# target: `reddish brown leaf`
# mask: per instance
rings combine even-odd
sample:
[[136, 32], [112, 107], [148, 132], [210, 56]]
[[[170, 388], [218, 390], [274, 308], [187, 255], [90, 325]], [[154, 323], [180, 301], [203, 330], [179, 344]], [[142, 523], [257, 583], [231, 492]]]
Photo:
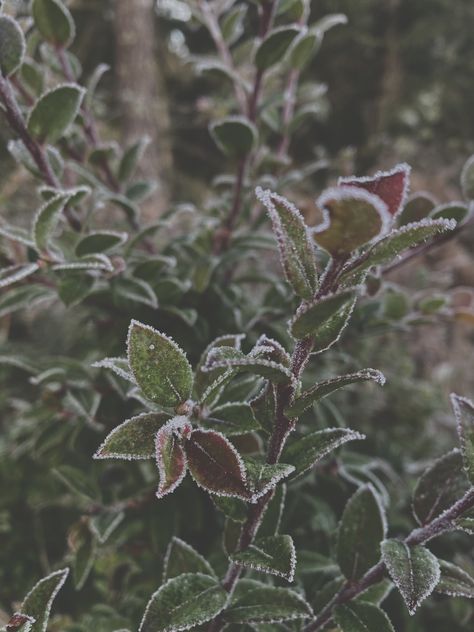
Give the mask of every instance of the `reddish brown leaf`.
[[194, 430], [184, 447], [188, 461], [188, 467], [195, 481], [203, 488], [217, 495], [226, 496], [233, 496], [245, 499], [249, 498], [250, 494], [247, 488], [245, 467], [239, 454], [232, 444], [221, 434], [214, 431]]
[[160, 476], [160, 482], [156, 494], [158, 498], [170, 493], [176, 489], [183, 479], [186, 473], [187, 465], [186, 455], [182, 446], [182, 440], [191, 430], [191, 426], [186, 417], [175, 417], [158, 431], [155, 442], [156, 450], [156, 458]]

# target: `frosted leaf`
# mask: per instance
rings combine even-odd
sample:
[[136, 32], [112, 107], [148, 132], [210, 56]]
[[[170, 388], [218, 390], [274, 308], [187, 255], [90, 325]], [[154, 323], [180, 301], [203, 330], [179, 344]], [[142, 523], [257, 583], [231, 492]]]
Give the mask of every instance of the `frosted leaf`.
[[104, 368], [112, 370], [115, 374], [132, 383], [136, 384], [135, 379], [130, 371], [130, 367], [126, 358], [106, 358], [102, 360], [94, 362], [91, 366], [95, 368]]
[[412, 194], [407, 200], [398, 218], [399, 227], [410, 223], [417, 222], [428, 217], [433, 209], [437, 206], [438, 202], [431, 194], [431, 193], [422, 191]]
[[246, 402], [228, 402], [212, 409], [205, 417], [200, 419], [200, 425], [206, 428], [217, 430], [226, 436], [239, 435], [258, 430], [261, 428], [256, 419], [250, 404]]
[[205, 430], [194, 430], [188, 440], [184, 443], [184, 447], [190, 472], [197, 484], [209, 492], [224, 496], [233, 496], [247, 500], [251, 495], [247, 485], [245, 464], [235, 448], [221, 433]]
[[172, 339], [149, 326], [132, 319], [129, 329], [127, 343], [129, 365], [138, 384], [146, 397], [164, 407], [175, 407], [184, 402], [190, 397], [193, 384], [193, 372], [184, 352]]
[[382, 386], [385, 384], [385, 377], [380, 371], [369, 368], [354, 373], [332, 378], [316, 384], [299, 395], [285, 411], [285, 414], [291, 418], [299, 416], [314, 403], [320, 400], [339, 389], [345, 386], [359, 382], [371, 380]]
[[363, 435], [350, 429], [342, 428], [330, 428], [311, 433], [289, 444], [284, 451], [282, 457], [283, 462], [294, 465], [296, 469], [294, 476], [299, 476], [315, 465], [320, 460], [338, 447], [349, 441], [365, 439], [365, 435]]
[[236, 158], [241, 158], [250, 152], [257, 142], [258, 136], [258, 132], [257, 128], [247, 117], [239, 116], [228, 116], [212, 123], [209, 127], [210, 134], [216, 144], [222, 152], [229, 156]]
[[474, 578], [469, 575], [468, 573], [458, 566], [449, 562], [443, 560], [439, 560], [441, 575], [440, 580], [435, 589], [435, 592], [447, 595], [453, 597], [462, 597], [474, 599]]
[[330, 319], [341, 311], [345, 307], [352, 302], [359, 292], [359, 288], [349, 288], [316, 300], [310, 303], [303, 303], [297, 311], [290, 323], [290, 331], [293, 336], [298, 339], [302, 339], [309, 335], [318, 335], [319, 330], [326, 325]]
[[359, 488], [347, 503], [342, 516], [338, 532], [337, 551], [337, 558], [339, 566], [347, 579], [354, 582], [359, 579], [380, 560], [380, 543], [385, 538], [387, 529], [385, 512], [375, 491], [372, 486], [367, 485]]
[[461, 446], [464, 468], [471, 484], [474, 484], [474, 402], [467, 398], [455, 394], [451, 394], [451, 402], [455, 414], [457, 425], [457, 429]]
[[187, 458], [182, 443], [182, 439], [190, 435], [192, 427], [187, 417], [181, 416], [177, 416], [168, 421], [158, 432], [155, 439], [155, 446], [156, 460], [160, 477], [159, 485], [156, 495], [159, 499], [174, 491], [179, 485], [185, 477], [187, 469]]
[[172, 578], [187, 573], [200, 573], [216, 577], [215, 573], [208, 561], [190, 545], [177, 537], [173, 537], [168, 546], [165, 556], [163, 568], [163, 583]]
[[155, 438], [157, 433], [170, 419], [170, 415], [163, 413], [143, 413], [127, 420], [112, 430], [94, 455], [93, 459], [121, 459], [126, 460], [149, 459], [154, 457], [155, 453]]
[[96, 502], [100, 495], [97, 485], [86, 473], [80, 469], [67, 464], [62, 464], [53, 469], [52, 473], [71, 491], [82, 498], [88, 501]]
[[247, 482], [252, 494], [251, 502], [255, 502], [268, 491], [275, 488], [279, 482], [294, 472], [295, 468], [293, 465], [288, 465], [283, 463], [269, 464], [261, 461], [256, 458], [245, 457], [244, 461], [247, 473]]
[[147, 606], [138, 632], [180, 632], [214, 619], [226, 606], [228, 595], [215, 578], [199, 573], [186, 573], [169, 580], [153, 594]]
[[30, 248], [34, 248], [34, 243], [32, 240], [28, 231], [22, 228], [9, 225], [5, 223], [0, 223], [0, 235], [12, 241], [20, 243]]
[[80, 590], [84, 585], [92, 569], [96, 557], [97, 547], [97, 541], [95, 535], [90, 528], [90, 523], [88, 519], [85, 521], [78, 521], [70, 530], [68, 536], [68, 543], [73, 555], [72, 565], [73, 579], [76, 590]]
[[359, 187], [381, 198], [386, 205], [389, 212], [392, 217], [396, 217], [403, 208], [405, 204], [409, 190], [411, 167], [405, 163], [400, 163], [390, 170], [385, 172], [379, 171], [372, 176], [364, 177], [346, 177], [338, 179], [338, 185], [351, 186]]
[[348, 325], [357, 302], [358, 296], [356, 296], [344, 305], [330, 318], [320, 327], [314, 336], [313, 340], [312, 355], [316, 355], [325, 351], [337, 344]]
[[227, 334], [219, 337], [212, 341], [206, 348], [202, 354], [198, 364], [196, 368], [195, 375], [194, 389], [198, 398], [202, 398], [207, 389], [226, 371], [219, 368], [211, 373], [208, 371], [203, 371], [203, 367], [206, 365], [208, 356], [212, 349], [220, 346], [231, 347], [240, 350], [242, 340], [245, 338], [245, 334]]
[[287, 535], [277, 535], [264, 538], [258, 538], [243, 551], [238, 551], [230, 555], [230, 559], [235, 562], [244, 567], [285, 578], [289, 582], [293, 582], [296, 563], [296, 553], [292, 538]]
[[424, 547], [418, 545], [410, 547], [403, 542], [391, 539], [383, 542], [381, 546], [382, 552], [382, 558], [387, 568], [390, 577], [399, 590], [408, 608], [410, 615], [414, 614], [421, 602], [433, 592], [440, 579], [440, 564], [434, 555]]
[[99, 543], [104, 544], [112, 534], [125, 517], [125, 512], [105, 509], [98, 514], [91, 517], [90, 522], [90, 529], [97, 539]]
[[75, 23], [69, 10], [61, 0], [34, 0], [32, 4], [32, 13], [36, 27], [44, 39], [54, 46], [60, 48], [62, 47], [67, 48], [73, 41], [75, 34]]
[[262, 334], [258, 339], [253, 349], [267, 349], [263, 354], [269, 356], [266, 358], [278, 362], [290, 368], [291, 364], [291, 356], [279, 342], [269, 337], [265, 334]]
[[38, 209], [33, 220], [32, 233], [32, 238], [36, 248], [40, 253], [47, 252], [49, 244], [60, 218], [64, 208], [74, 195], [74, 191], [65, 191], [59, 193]]
[[66, 83], [58, 85], [43, 93], [30, 111], [27, 121], [28, 132], [41, 143], [47, 141], [51, 143], [55, 143], [67, 132], [77, 115], [85, 93], [85, 89], [74, 83]]
[[467, 491], [468, 483], [463, 467], [462, 456], [460, 450], [454, 449], [433, 462], [418, 480], [413, 493], [413, 512], [420, 525], [427, 524], [440, 515], [457, 501]]
[[76, 255], [80, 257], [103, 252], [124, 244], [128, 238], [128, 234], [125, 232], [121, 232], [110, 230], [102, 230], [98, 231], [92, 231], [80, 240], [76, 246], [75, 251]]
[[114, 285], [114, 292], [116, 296], [121, 298], [128, 302], [129, 301], [146, 305], [154, 309], [158, 309], [158, 300], [154, 290], [149, 283], [141, 279], [133, 278], [127, 278], [123, 276], [118, 279]]
[[376, 605], [362, 601], [358, 601], [336, 606], [334, 610], [334, 619], [342, 632], [395, 632], [393, 626], [385, 612]]
[[260, 537], [275, 535], [279, 533], [286, 500], [287, 486], [285, 483], [280, 483], [275, 489], [272, 497], [266, 509], [258, 531]]
[[83, 258], [80, 260], [56, 263], [51, 266], [54, 271], [79, 271], [83, 270], [88, 271], [101, 271], [114, 272], [114, 268], [112, 262], [106, 255], [99, 253]]
[[35, 620], [34, 618], [24, 614], [18, 613], [14, 613], [6, 625], [6, 626], [1, 628], [1, 632], [30, 632], [32, 626]]
[[0, 73], [6, 77], [11, 75], [16, 72], [23, 62], [26, 47], [24, 34], [19, 24], [14, 19], [7, 15], [0, 15]]
[[452, 230], [456, 227], [456, 222], [452, 220], [439, 219], [439, 220], [425, 219], [418, 222], [408, 224], [396, 230], [392, 230], [389, 234], [375, 242], [360, 258], [355, 258], [347, 263], [347, 267], [352, 268], [345, 274], [343, 269], [340, 279], [346, 284], [353, 282], [354, 278], [358, 279], [362, 272], [374, 266], [381, 265], [388, 263], [407, 250], [415, 247], [430, 239], [446, 232]]
[[333, 258], [346, 258], [355, 250], [366, 244], [373, 242], [376, 238], [385, 233], [390, 225], [391, 219], [387, 206], [379, 197], [355, 186], [345, 185], [328, 189], [319, 197], [316, 203], [323, 213], [323, 222], [312, 230], [313, 237], [317, 244], [328, 252]]
[[256, 196], [266, 208], [272, 222], [274, 232], [278, 243], [283, 270], [288, 281], [298, 296], [309, 299], [313, 296], [317, 288], [317, 270], [314, 250], [308, 230], [303, 217], [298, 209], [285, 198], [269, 191], [264, 191], [260, 187], [256, 189]]
[[250, 404], [257, 420], [263, 429], [269, 434], [273, 431], [273, 427], [276, 416], [275, 386], [268, 382], [257, 395], [250, 402]]
[[224, 614], [225, 621], [235, 624], [258, 623], [273, 623], [308, 618], [314, 616], [310, 605], [296, 592], [292, 590], [270, 586], [253, 580], [244, 579], [239, 581], [232, 597], [231, 602]]
[[57, 594], [63, 585], [69, 573], [69, 569], [65, 568], [54, 572], [39, 581], [26, 596], [20, 608], [20, 613], [31, 617], [36, 620], [32, 625], [31, 632], [45, 632], [47, 627], [50, 613], [53, 602]]
[[30, 264], [24, 264], [11, 266], [0, 271], [0, 288], [6, 287], [23, 279], [31, 275], [39, 269], [39, 265], [35, 263]]

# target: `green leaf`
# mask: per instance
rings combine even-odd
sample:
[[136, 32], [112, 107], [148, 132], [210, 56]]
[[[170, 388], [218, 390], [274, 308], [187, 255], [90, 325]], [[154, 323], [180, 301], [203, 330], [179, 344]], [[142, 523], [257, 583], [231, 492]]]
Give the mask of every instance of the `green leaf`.
[[184, 353], [172, 339], [154, 329], [135, 320], [131, 321], [127, 342], [129, 366], [139, 386], [147, 398], [165, 407], [175, 407], [189, 399], [193, 384], [193, 375], [191, 367]]
[[293, 582], [296, 563], [296, 553], [292, 538], [287, 535], [277, 535], [263, 538], [258, 538], [244, 550], [233, 553], [229, 558], [234, 562], [238, 563], [239, 565], [259, 571], [283, 577], [289, 582]]
[[189, 438], [184, 444], [184, 449], [187, 457], [189, 470], [197, 484], [210, 493], [225, 496], [232, 496], [246, 500], [251, 496], [247, 486], [245, 466], [239, 454], [232, 444], [222, 435], [214, 431], [200, 430], [194, 430]]
[[465, 199], [469, 201], [474, 199], [474, 155], [472, 155], [466, 162], [463, 167], [461, 175], [461, 185], [463, 193]]
[[81, 239], [76, 246], [75, 250], [75, 254], [80, 257], [97, 253], [105, 252], [117, 246], [125, 243], [128, 237], [127, 233], [105, 230], [93, 231]]
[[294, 26], [284, 26], [273, 30], [269, 35], [267, 35], [257, 48], [255, 59], [256, 66], [261, 72], [266, 70], [281, 60], [284, 56], [295, 37], [299, 34], [301, 28]]
[[254, 431], [259, 430], [260, 426], [256, 419], [250, 404], [243, 402], [227, 402], [226, 404], [213, 408], [205, 418], [201, 419], [200, 423], [203, 427], [216, 430], [227, 436], [239, 435]]
[[313, 615], [312, 609], [306, 601], [296, 592], [288, 589], [269, 586], [256, 581], [248, 580], [239, 580], [229, 607], [225, 611], [224, 618], [227, 622], [237, 624], [287, 621], [308, 618]]
[[82, 189], [73, 189], [59, 193], [49, 200], [42, 206], [37, 211], [33, 221], [32, 236], [35, 246], [39, 252], [47, 252], [48, 248], [50, 242], [61, 215], [65, 207]]
[[172, 537], [165, 556], [163, 575], [163, 583], [170, 579], [186, 573], [199, 573], [216, 577], [215, 573], [208, 561], [191, 546], [177, 537]]
[[73, 555], [73, 562], [72, 566], [73, 574], [73, 578], [76, 590], [80, 590], [84, 585], [91, 571], [96, 556], [97, 544], [96, 538], [89, 527], [89, 520], [81, 520], [72, 527], [68, 535], [68, 543]]
[[282, 461], [293, 465], [296, 467], [295, 476], [299, 476], [312, 467], [320, 460], [334, 450], [348, 441], [365, 439], [365, 436], [350, 429], [342, 428], [330, 428], [311, 433], [291, 443], [284, 451], [282, 457]]
[[36, 262], [31, 264], [23, 264], [10, 266], [0, 271], [0, 288], [4, 288], [28, 277], [33, 274], [39, 269], [39, 265]]
[[211, 124], [210, 129], [211, 135], [219, 148], [227, 155], [232, 157], [241, 158], [248, 154], [254, 147], [257, 141], [258, 135], [256, 127], [252, 123], [242, 116], [231, 116], [222, 119]]
[[39, 581], [26, 596], [21, 607], [20, 612], [33, 618], [35, 621], [30, 629], [33, 632], [45, 632], [47, 627], [52, 604], [57, 594], [65, 582], [70, 570], [66, 568], [54, 572]]
[[314, 251], [304, 219], [298, 209], [285, 198], [257, 187], [256, 196], [266, 208], [272, 222], [274, 232], [278, 243], [282, 265], [287, 279], [296, 294], [305, 299], [312, 299], [317, 288], [317, 271]]
[[461, 452], [455, 449], [436, 460], [420, 477], [413, 492], [413, 512], [420, 525], [427, 524], [450, 507], [464, 494], [468, 487], [467, 479], [463, 470], [463, 464]]
[[5, 15], [0, 15], [0, 73], [7, 77], [16, 72], [21, 65], [25, 54], [25, 39], [22, 30], [17, 22], [9, 16]]
[[305, 66], [319, 49], [322, 42], [322, 37], [320, 32], [316, 29], [312, 29], [309, 31], [303, 31], [293, 41], [289, 55], [289, 62], [292, 68], [300, 70]]
[[78, 112], [84, 96], [85, 90], [76, 84], [71, 83], [58, 86], [44, 93], [38, 100], [33, 107], [29, 115], [27, 123], [28, 130], [40, 143], [49, 142], [54, 143], [60, 139], [66, 132], [75, 119]]
[[334, 610], [334, 617], [335, 621], [341, 630], [341, 632], [395, 632], [394, 628], [385, 612], [375, 605], [361, 601], [337, 606]]
[[443, 560], [438, 560], [440, 565], [441, 576], [438, 584], [436, 585], [435, 592], [447, 595], [453, 597], [462, 597], [474, 599], [474, 578], [458, 566]]
[[89, 295], [94, 285], [94, 277], [86, 273], [82, 274], [77, 272], [64, 272], [63, 277], [60, 281], [58, 287], [58, 294], [62, 302], [68, 307], [79, 303]]
[[215, 347], [208, 353], [206, 364], [203, 368], [204, 371], [213, 371], [216, 369], [233, 369], [234, 373], [243, 372], [249, 372], [263, 377], [277, 383], [293, 381], [294, 377], [290, 369], [280, 363], [250, 354], [246, 355], [236, 349], [229, 347]]
[[0, 295], [0, 318], [27, 307], [30, 311], [34, 307], [44, 302], [54, 300], [55, 296], [51, 291], [45, 288], [34, 285], [25, 285], [14, 288]]
[[452, 393], [451, 400], [457, 423], [457, 429], [460, 442], [464, 468], [470, 483], [474, 485], [474, 402], [466, 398]]
[[120, 276], [114, 281], [113, 288], [114, 296], [120, 300], [120, 299], [128, 303], [132, 302], [146, 305], [154, 309], [158, 309], [158, 300], [154, 290], [149, 283], [140, 279], [130, 277]]
[[75, 35], [75, 25], [71, 13], [61, 0], [33, 0], [32, 11], [35, 24], [37, 28], [45, 40], [54, 46], [67, 47], [72, 43]]
[[272, 464], [268, 464], [261, 459], [248, 457], [244, 457], [244, 461], [247, 473], [247, 479], [249, 487], [252, 493], [252, 502], [254, 502], [270, 490], [275, 488], [279, 482], [293, 473], [295, 469], [293, 465], [289, 465], [282, 463]]
[[433, 209], [436, 207], [436, 200], [428, 193], [421, 192], [413, 194], [407, 201], [399, 216], [398, 221], [399, 225], [403, 226], [414, 222], [418, 222], [428, 217]]
[[360, 273], [373, 266], [379, 265], [383, 265], [391, 261], [408, 249], [413, 248], [432, 238], [448, 231], [453, 230], [456, 226], [456, 222], [452, 220], [436, 220], [426, 219], [419, 222], [408, 224], [396, 230], [391, 231], [387, 236], [381, 239], [374, 244], [357, 260], [350, 264], [351, 270], [346, 273], [341, 273], [341, 281], [343, 280], [346, 285], [353, 282], [353, 276], [359, 277]]
[[150, 138], [146, 137], [139, 140], [126, 149], [121, 159], [118, 171], [118, 177], [121, 183], [130, 179], [134, 173], [140, 160], [141, 160], [146, 149], [150, 142]]
[[435, 220], [440, 219], [453, 220], [460, 224], [467, 218], [470, 212], [469, 207], [465, 204], [461, 202], [453, 202], [441, 205], [440, 205], [433, 209], [430, 215], [431, 218]]
[[65, 464], [56, 467], [52, 470], [55, 476], [71, 491], [88, 500], [96, 501], [99, 495], [99, 492], [97, 487], [85, 473], [81, 469]]
[[337, 558], [339, 566], [347, 579], [354, 582], [359, 579], [380, 560], [380, 543], [386, 536], [386, 521], [385, 512], [375, 491], [371, 486], [367, 485], [359, 488], [346, 504], [339, 528], [337, 546]]
[[95, 515], [90, 518], [90, 527], [91, 531], [97, 539], [99, 543], [104, 544], [122, 521], [126, 514], [122, 511], [114, 509], [109, 509], [105, 508]]
[[385, 376], [379, 371], [374, 369], [368, 368], [355, 373], [340, 376], [320, 382], [305, 391], [298, 397], [293, 402], [285, 411], [286, 415], [291, 418], [298, 417], [315, 402], [319, 401], [330, 394], [341, 388], [358, 382], [372, 380], [382, 386], [385, 382]]
[[399, 590], [406, 604], [410, 614], [413, 615], [422, 601], [432, 593], [440, 578], [440, 566], [435, 556], [423, 546], [418, 545], [410, 547], [403, 542], [391, 539], [383, 542], [381, 546], [382, 552], [382, 558], [387, 568], [390, 577]]
[[170, 415], [163, 413], [143, 413], [127, 420], [113, 430], [106, 438], [94, 455], [93, 459], [107, 459], [111, 458], [128, 460], [145, 459], [153, 458], [155, 454], [155, 438], [158, 431], [170, 420]]
[[344, 185], [326, 190], [317, 201], [317, 206], [324, 212], [324, 221], [313, 229], [313, 237], [317, 244], [328, 252], [333, 258], [346, 258], [354, 251], [375, 239], [386, 231], [391, 220], [387, 206], [379, 197], [360, 188], [355, 186]]
[[228, 518], [232, 521], [240, 523], [244, 523], [247, 519], [248, 509], [246, 502], [238, 498], [213, 495], [212, 500], [219, 511], [220, 511]]
[[217, 580], [207, 575], [196, 573], [192, 574], [187, 573], [169, 580], [153, 594], [147, 606], [138, 632], [176, 632], [189, 629], [195, 626], [200, 625], [215, 618], [226, 606], [228, 596]]
[[34, 95], [38, 96], [43, 92], [44, 86], [44, 78], [41, 66], [31, 58], [25, 58], [21, 66], [20, 71], [21, 78], [26, 85], [31, 89]]
[[308, 303], [303, 303], [291, 321], [290, 326], [291, 334], [298, 339], [302, 339], [309, 335], [318, 335], [319, 331], [326, 326], [331, 319], [333, 317], [352, 302], [357, 294], [359, 288], [349, 288]]

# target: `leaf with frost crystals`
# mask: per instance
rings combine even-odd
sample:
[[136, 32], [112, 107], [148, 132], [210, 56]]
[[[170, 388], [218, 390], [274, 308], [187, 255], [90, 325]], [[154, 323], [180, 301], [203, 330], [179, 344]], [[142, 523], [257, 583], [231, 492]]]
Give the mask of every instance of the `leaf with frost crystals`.
[[455, 449], [435, 460], [418, 480], [413, 493], [413, 512], [420, 525], [427, 524], [450, 507], [467, 491], [468, 483], [463, 467], [462, 456], [460, 450]]
[[226, 436], [239, 435], [258, 430], [261, 428], [256, 419], [250, 404], [246, 402], [228, 402], [220, 406], [213, 408], [206, 417], [200, 420], [200, 425], [208, 429], [213, 429], [218, 431]]
[[323, 211], [324, 221], [313, 229], [313, 237], [317, 244], [329, 253], [333, 258], [346, 258], [355, 250], [371, 242], [387, 230], [391, 220], [387, 205], [377, 196], [355, 186], [346, 185], [327, 189], [317, 200], [317, 206]]
[[34, 618], [24, 614], [18, 613], [14, 613], [4, 628], [1, 628], [2, 632], [30, 632], [32, 625], [35, 621]]
[[125, 512], [106, 508], [90, 518], [90, 529], [97, 539], [99, 543], [104, 544], [122, 521], [125, 516]]
[[170, 338], [151, 327], [132, 319], [129, 330], [127, 342], [129, 364], [137, 383], [147, 398], [165, 407], [175, 407], [184, 402], [190, 397], [193, 384], [193, 375], [191, 367], [184, 353], [178, 345]]
[[292, 319], [290, 325], [290, 331], [293, 336], [298, 339], [302, 339], [310, 335], [317, 335], [320, 329], [324, 327], [332, 317], [345, 307], [352, 302], [358, 291], [358, 288], [349, 288], [316, 300], [310, 303], [303, 303]]
[[76, 255], [80, 257], [107, 251], [117, 246], [122, 245], [128, 240], [128, 233], [108, 230], [102, 230], [100, 231], [93, 231], [81, 239], [76, 246], [75, 251]]
[[342, 428], [330, 428], [311, 433], [289, 444], [285, 449], [282, 456], [282, 461], [294, 465], [296, 469], [294, 476], [299, 476], [315, 465], [321, 459], [338, 447], [349, 441], [365, 439], [365, 436], [350, 429]]
[[212, 349], [223, 346], [230, 347], [240, 350], [242, 339], [246, 336], [243, 334], [227, 334], [217, 338], [210, 343], [203, 352], [196, 368], [195, 375], [194, 389], [198, 399], [202, 398], [207, 389], [221, 376], [226, 372], [226, 369], [217, 369], [211, 372], [203, 370], [207, 362], [207, 358]]
[[209, 492], [224, 496], [233, 496], [247, 500], [251, 497], [247, 484], [245, 467], [241, 457], [233, 445], [221, 434], [214, 431], [202, 430], [194, 430], [184, 444], [184, 449], [187, 457], [189, 470], [197, 484]]
[[411, 195], [406, 202], [398, 217], [398, 224], [401, 226], [420, 221], [428, 217], [433, 210], [437, 205], [437, 201], [430, 193], [424, 192], [418, 192]]
[[131, 460], [140, 459], [149, 459], [154, 457], [155, 453], [155, 438], [157, 433], [170, 419], [170, 415], [163, 413], [143, 413], [127, 420], [112, 430], [105, 440], [94, 455], [94, 459], [107, 459], [109, 458]]
[[395, 631], [386, 613], [376, 605], [362, 601], [338, 605], [334, 610], [334, 619], [342, 632], [395, 632]]
[[294, 472], [295, 467], [284, 463], [268, 464], [256, 458], [245, 457], [244, 461], [247, 474], [247, 482], [252, 494], [251, 502], [254, 502], [268, 491], [275, 488], [279, 482]]
[[22, 30], [17, 22], [8, 15], [0, 15], [0, 73], [6, 77], [16, 72], [21, 65], [25, 54], [25, 39]]
[[454, 597], [462, 597], [474, 599], [474, 578], [469, 575], [468, 573], [458, 566], [449, 562], [443, 560], [439, 560], [441, 575], [439, 582], [435, 588], [435, 592]]
[[399, 590], [408, 608], [410, 615], [414, 614], [421, 602], [432, 593], [440, 578], [440, 565], [435, 556], [423, 546], [417, 545], [411, 547], [400, 541], [389, 539], [381, 543], [382, 558], [387, 568], [390, 577]]
[[47, 627], [52, 604], [57, 594], [63, 585], [69, 573], [69, 569], [65, 568], [54, 572], [39, 581], [26, 596], [21, 607], [20, 612], [33, 618], [35, 621], [30, 629], [33, 632], [45, 632]]
[[255, 63], [258, 69], [262, 71], [266, 70], [281, 60], [285, 55], [292, 42], [302, 29], [298, 26], [284, 26], [275, 29], [269, 33], [259, 45], [256, 52]]
[[328, 395], [345, 386], [362, 381], [372, 380], [382, 386], [385, 382], [385, 377], [380, 371], [369, 368], [354, 373], [332, 378], [316, 384], [299, 395], [285, 411], [285, 414], [291, 418], [299, 416], [314, 403], [321, 400]]
[[296, 592], [290, 589], [273, 587], [253, 580], [244, 579], [239, 581], [232, 597], [230, 605], [225, 611], [224, 618], [227, 622], [237, 624], [288, 621], [313, 617], [313, 612], [309, 604]]
[[380, 543], [386, 536], [386, 520], [385, 513], [378, 496], [372, 486], [368, 485], [359, 488], [347, 503], [342, 516], [338, 532], [337, 551], [337, 558], [339, 566], [347, 579], [354, 582], [359, 579], [380, 560]]
[[228, 595], [215, 578], [199, 573], [186, 573], [169, 580], [153, 594], [147, 606], [138, 632], [176, 632], [193, 628], [215, 618], [226, 606]]
[[85, 93], [85, 89], [73, 83], [62, 84], [46, 92], [37, 100], [29, 114], [27, 124], [28, 130], [31, 135], [41, 143], [47, 142], [54, 143], [60, 139], [67, 131], [70, 126], [74, 121], [77, 115]]
[[451, 401], [455, 415], [457, 424], [457, 429], [461, 445], [464, 469], [470, 482], [474, 485], [474, 403], [473, 401], [455, 394], [451, 394]]
[[256, 196], [266, 208], [272, 222], [274, 232], [278, 243], [282, 265], [287, 279], [297, 295], [309, 300], [314, 294], [317, 288], [317, 271], [314, 250], [305, 222], [299, 210], [285, 198], [269, 191], [256, 188]]
[[258, 136], [257, 128], [246, 117], [238, 116], [230, 116], [214, 122], [210, 127], [210, 133], [216, 144], [222, 152], [232, 157], [241, 158], [250, 152], [256, 144]]
[[263, 538], [258, 538], [244, 550], [233, 553], [230, 557], [231, 560], [244, 567], [271, 574], [285, 578], [289, 582], [293, 582], [296, 563], [296, 552], [292, 538], [288, 535], [276, 535]]
[[204, 371], [213, 371], [216, 369], [231, 369], [234, 373], [243, 372], [249, 372], [278, 383], [283, 382], [294, 381], [294, 377], [290, 369], [279, 362], [275, 362], [258, 356], [246, 355], [238, 350], [230, 347], [218, 347], [211, 349], [207, 359], [206, 364], [203, 368]]
[[34, 273], [39, 269], [39, 265], [36, 262], [31, 264], [24, 264], [11, 266], [0, 271], [0, 288], [6, 287], [19, 281], [26, 278]]
[[136, 384], [135, 380], [130, 370], [127, 358], [105, 358], [102, 360], [94, 362], [91, 366], [94, 368], [105, 368], [109, 369], [119, 376], [135, 384]]
[[159, 499], [174, 491], [179, 485], [185, 477], [187, 469], [187, 458], [182, 443], [184, 437], [188, 436], [191, 432], [191, 425], [187, 417], [181, 416], [177, 416], [168, 421], [158, 432], [155, 439], [156, 459], [160, 477], [159, 485], [156, 495]]
[[86, 187], [77, 187], [79, 188], [61, 191], [39, 208], [34, 217], [32, 231], [32, 236], [36, 249], [40, 252], [47, 251], [51, 239], [60, 219], [61, 214], [68, 203], [79, 195], [86, 194], [90, 190]]
[[170, 579], [186, 573], [200, 573], [216, 577], [215, 573], [208, 561], [190, 545], [177, 537], [173, 537], [169, 544], [165, 555], [163, 575], [163, 583]]
[[54, 46], [67, 47], [72, 43], [75, 35], [75, 24], [69, 9], [65, 6], [61, 0], [33, 0], [32, 11], [34, 22], [38, 30], [45, 40]]
[[338, 179], [338, 185], [358, 187], [381, 198], [386, 205], [391, 216], [394, 217], [400, 212], [404, 205], [408, 194], [411, 168], [407, 163], [400, 163], [391, 170], [384, 172], [380, 171], [372, 176], [364, 177], [346, 177]]

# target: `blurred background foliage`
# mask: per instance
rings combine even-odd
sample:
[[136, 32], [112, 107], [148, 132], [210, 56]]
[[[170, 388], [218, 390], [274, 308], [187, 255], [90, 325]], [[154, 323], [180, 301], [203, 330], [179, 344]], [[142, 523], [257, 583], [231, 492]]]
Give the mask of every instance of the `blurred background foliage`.
[[[314, 212], [314, 197], [339, 174], [365, 173], [406, 160], [413, 166], [412, 190], [430, 190], [441, 202], [459, 198], [459, 172], [467, 157], [474, 152], [474, 3], [468, 0], [313, 0], [311, 21], [330, 12], [347, 13], [348, 25], [335, 29], [305, 72], [304, 79], [321, 83], [316, 115], [305, 121], [293, 137], [290, 152], [295, 166], [314, 158], [329, 159], [329, 168], [285, 192], [309, 215]], [[335, 374], [337, 370], [373, 366], [386, 373], [388, 384], [382, 391], [369, 386], [338, 393], [316, 410], [317, 427], [346, 423], [369, 436], [351, 473], [367, 472], [388, 489], [400, 528], [406, 528], [410, 488], [428, 461], [455, 446], [453, 418], [448, 406], [449, 391], [474, 396], [473, 350], [474, 330], [472, 323], [442, 322], [411, 328], [402, 320], [414, 296], [429, 288], [447, 289], [474, 285], [474, 233], [472, 225], [459, 238], [389, 273], [395, 299], [364, 304], [343, 344], [325, 356], [317, 375]], [[100, 87], [98, 109], [103, 137], [123, 142], [143, 133], [154, 139], [143, 169], [159, 179], [159, 191], [147, 205], [149, 217], [172, 202], [203, 204], [213, 178], [222, 172], [222, 158], [209, 136], [208, 122], [219, 106], [226, 113], [225, 91], [218, 79], [196, 74], [187, 60], [192, 53], [212, 52], [212, 43], [205, 31], [192, 20], [186, 2], [179, 0], [72, 0], [69, 4], [77, 23], [77, 37], [73, 47], [87, 77], [99, 62], [112, 66]], [[93, 427], [72, 430], [63, 425], [56, 391], [29, 383], [20, 367], [0, 391], [0, 607], [8, 608], [65, 553], [68, 532], [79, 511], [68, 499], [64, 485], [53, 473], [67, 453], [68, 463], [98, 480], [105, 500], [110, 503], [145, 479], [153, 490], [156, 476], [146, 463], [135, 468], [114, 464], [99, 467], [90, 460], [99, 436]], [[91, 577], [77, 598], [70, 584], [61, 592], [51, 630], [106, 632], [135, 624], [160, 578], [163, 554], [173, 532], [213, 559], [221, 572], [225, 566], [224, 556], [215, 549], [215, 538], [222, 528], [208, 498], [187, 482], [172, 497], [158, 502], [137, 501], [97, 560]], [[130, 314], [117, 311], [100, 322], [90, 323], [80, 307], [64, 319], [64, 311], [25, 314], [15, 325], [15, 337], [45, 356], [84, 357], [99, 345], [120, 356]], [[350, 472], [339, 476], [337, 459], [324, 464], [292, 493], [284, 519], [287, 530], [295, 534], [298, 547], [327, 553], [334, 544], [332, 535], [350, 486]], [[388, 610], [397, 630], [409, 632], [466, 632], [473, 621], [472, 608], [462, 600], [433, 599], [413, 620], [406, 616], [397, 595], [390, 595]], [[6, 148], [9, 132], [2, 124], [0, 142], [2, 208], [19, 223], [31, 212], [30, 177], [9, 158]], [[178, 322], [171, 313], [159, 327], [179, 339], [195, 363], [210, 334]], [[472, 564], [472, 544], [460, 534], [434, 547], [447, 560], [452, 550], [464, 551], [463, 564]], [[101, 410], [103, 424], [111, 428], [133, 411], [130, 402], [124, 401], [121, 409]], [[35, 409], [25, 409], [13, 427], [8, 421], [12, 403], [27, 396]], [[306, 528], [301, 528], [301, 516], [315, 516]], [[11, 324], [0, 320], [0, 339]], [[83, 339], [76, 337], [77, 326], [83, 327]], [[146, 321], [147, 311], [133, 315]], [[21, 0], [7, 2], [21, 9]], [[80, 503], [92, 503], [85, 493]], [[328, 582], [326, 572], [317, 581]]]

